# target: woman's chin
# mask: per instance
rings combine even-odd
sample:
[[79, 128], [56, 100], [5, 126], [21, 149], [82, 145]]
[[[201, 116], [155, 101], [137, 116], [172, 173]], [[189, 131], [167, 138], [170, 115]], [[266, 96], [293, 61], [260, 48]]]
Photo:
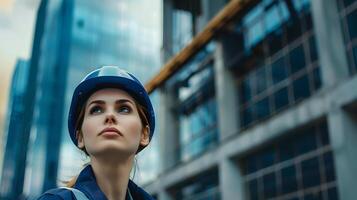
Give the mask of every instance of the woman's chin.
[[89, 154], [93, 156], [107, 157], [117, 158], [122, 157], [128, 157], [136, 154], [136, 150], [135, 148], [124, 145], [120, 145], [117, 143], [108, 143], [102, 146], [99, 146], [95, 149], [90, 150]]

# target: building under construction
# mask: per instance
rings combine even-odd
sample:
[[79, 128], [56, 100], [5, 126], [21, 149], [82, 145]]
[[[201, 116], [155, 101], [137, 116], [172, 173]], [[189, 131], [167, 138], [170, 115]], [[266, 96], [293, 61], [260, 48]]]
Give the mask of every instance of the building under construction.
[[357, 198], [357, 162], [356, 158], [357, 150], [357, 4], [357, 0], [216, 0], [163, 0], [163, 44], [162, 54], [164, 65], [159, 73], [145, 85], [150, 92], [156, 90], [160, 95], [159, 121], [160, 135], [160, 157], [162, 165], [158, 179], [146, 185], [146, 189], [156, 196], [159, 200], [218, 199], [228, 200], [239, 199], [334, 199], [351, 200]]

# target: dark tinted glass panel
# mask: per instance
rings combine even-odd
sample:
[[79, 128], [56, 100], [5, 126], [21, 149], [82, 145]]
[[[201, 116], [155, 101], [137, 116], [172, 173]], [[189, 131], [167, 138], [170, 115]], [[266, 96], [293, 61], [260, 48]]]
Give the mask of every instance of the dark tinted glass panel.
[[275, 161], [275, 157], [276, 153], [275, 149], [271, 148], [269, 149], [265, 149], [258, 159], [260, 160], [260, 168], [265, 168], [274, 164]]
[[289, 55], [290, 56], [290, 60], [291, 72], [294, 73], [304, 68], [305, 66], [305, 58], [304, 53], [303, 46], [299, 46], [291, 51]]
[[258, 170], [257, 163], [257, 157], [255, 156], [249, 156], [246, 161], [245, 165], [245, 169], [247, 174], [254, 172]]
[[299, 200], [299, 198], [297, 197], [290, 197], [285, 200]]
[[288, 93], [288, 89], [285, 87], [279, 90], [274, 94], [274, 98], [275, 110], [277, 110], [277, 111], [285, 107], [289, 104]]
[[217, 130], [215, 128], [210, 130], [209, 129], [208, 134], [204, 134], [203, 148], [204, 148], [208, 147], [216, 142], [218, 138]]
[[295, 145], [296, 150], [298, 156], [299, 155], [309, 152], [317, 148], [316, 136], [314, 133], [314, 129], [311, 128], [304, 131], [306, 132], [298, 138]]
[[352, 40], [357, 37], [357, 9], [355, 10], [347, 16], [347, 21], [350, 35], [350, 39]]
[[320, 135], [321, 145], [324, 146], [329, 144], [330, 143], [329, 140], [328, 128], [326, 123], [323, 123], [319, 128]]
[[329, 182], [334, 181], [335, 179], [335, 175], [334, 162], [333, 157], [331, 152], [330, 152], [323, 154], [323, 160], [325, 168], [325, 173], [326, 181]]
[[337, 190], [334, 186], [333, 188], [329, 188], [328, 191], [328, 200], [338, 200]]
[[300, 22], [298, 18], [291, 18], [291, 19], [287, 21], [286, 29], [287, 37], [289, 43], [293, 41], [298, 38], [301, 34], [301, 27]]
[[282, 31], [283, 30], [279, 29], [270, 34], [270, 36], [268, 36], [269, 54], [272, 55], [276, 53], [277, 52], [282, 49], [283, 45], [283, 40]]
[[312, 76], [313, 74], [313, 79], [314, 89], [316, 90], [320, 88], [321, 86], [321, 80], [320, 73], [320, 69], [321, 68], [318, 67], [314, 68], [313, 72]]
[[354, 67], [355, 72], [357, 72], [357, 46], [353, 48], [353, 53]]
[[266, 72], [264, 65], [263, 67], [261, 67], [257, 70], [256, 75], [257, 94], [258, 94], [262, 92], [266, 89], [267, 85]]
[[310, 193], [309, 194], [305, 194], [303, 199], [306, 200], [323, 200], [323, 197], [321, 191], [320, 192]]
[[281, 173], [282, 183], [282, 193], [284, 194], [292, 192], [297, 190], [296, 172], [295, 167], [296, 166], [293, 166], [289, 167], [282, 169]]
[[303, 182], [303, 187], [306, 188], [307, 188], [321, 184], [320, 183], [320, 173], [318, 160], [317, 158], [313, 158], [302, 162], [301, 165], [302, 174]]
[[287, 66], [286, 65], [284, 61], [284, 57], [283, 57], [281, 58], [280, 58], [274, 62], [273, 61], [271, 68], [272, 66], [272, 79], [274, 84], [275, 84], [287, 78], [288, 76]]
[[310, 55], [311, 62], [315, 62], [313, 61], [317, 60], [317, 53], [316, 44], [315, 37], [310, 37], [309, 41]]
[[264, 191], [264, 198], [270, 198], [275, 196], [276, 194], [277, 185], [276, 183], [275, 174], [273, 173], [269, 173], [271, 174], [268, 174], [263, 177]]
[[251, 89], [250, 80], [248, 76], [247, 78], [242, 81], [241, 88], [241, 97], [242, 103], [246, 103], [246, 102], [250, 101], [251, 97]]
[[295, 101], [300, 101], [298, 100], [304, 99], [309, 96], [310, 96], [310, 92], [308, 78], [306, 75], [298, 79], [293, 82], [293, 89]]
[[306, 13], [304, 16], [305, 30], [308, 31], [312, 29], [312, 22], [311, 13]]
[[253, 200], [257, 200], [258, 198], [258, 184], [256, 179], [253, 180], [248, 183], [249, 195], [250, 199]]
[[356, 2], [356, 0], [343, 0], [345, 8], [346, 7], [350, 5], [354, 2]]
[[269, 99], [267, 98], [265, 98], [259, 101], [255, 104], [255, 111], [254, 109], [256, 116], [257, 120], [262, 119], [268, 116], [269, 116], [270, 112]]
[[243, 108], [242, 115], [242, 122], [241, 120], [243, 127], [248, 125], [252, 123], [253, 121], [253, 114], [252, 109], [250, 106], [248, 107], [244, 109]]
[[294, 153], [294, 148], [293, 141], [289, 140], [287, 141], [281, 142], [279, 145], [279, 161], [283, 161], [288, 160], [293, 158], [295, 154]]

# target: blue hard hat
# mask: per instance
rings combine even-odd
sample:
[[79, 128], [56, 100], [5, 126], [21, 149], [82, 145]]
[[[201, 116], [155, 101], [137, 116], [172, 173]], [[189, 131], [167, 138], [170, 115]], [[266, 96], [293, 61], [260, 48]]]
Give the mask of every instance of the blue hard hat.
[[71, 103], [70, 108], [68, 119], [68, 127], [70, 136], [74, 144], [77, 146], [76, 130], [76, 121], [79, 116], [81, 108], [87, 100], [91, 94], [100, 89], [107, 88], [118, 88], [123, 90], [129, 93], [136, 101], [147, 109], [147, 113], [146, 113], [150, 128], [150, 135], [149, 139], [150, 141], [154, 133], [155, 125], [155, 116], [153, 107], [149, 98], [149, 96], [144, 87], [133, 75], [126, 71], [115, 66], [104, 66], [91, 72], [83, 79], [75, 89], [73, 95]]

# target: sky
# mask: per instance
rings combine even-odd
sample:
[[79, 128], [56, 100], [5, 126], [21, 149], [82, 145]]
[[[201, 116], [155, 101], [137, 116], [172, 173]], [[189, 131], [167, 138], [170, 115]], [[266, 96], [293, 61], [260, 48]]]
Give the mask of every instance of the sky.
[[[0, 0], [0, 137], [2, 138], [4, 131], [4, 126], [9, 94], [9, 88], [16, 61], [18, 58], [29, 59], [32, 46], [33, 32], [36, 13], [40, 0]], [[2, 155], [3, 140], [0, 140], [0, 159]]]

